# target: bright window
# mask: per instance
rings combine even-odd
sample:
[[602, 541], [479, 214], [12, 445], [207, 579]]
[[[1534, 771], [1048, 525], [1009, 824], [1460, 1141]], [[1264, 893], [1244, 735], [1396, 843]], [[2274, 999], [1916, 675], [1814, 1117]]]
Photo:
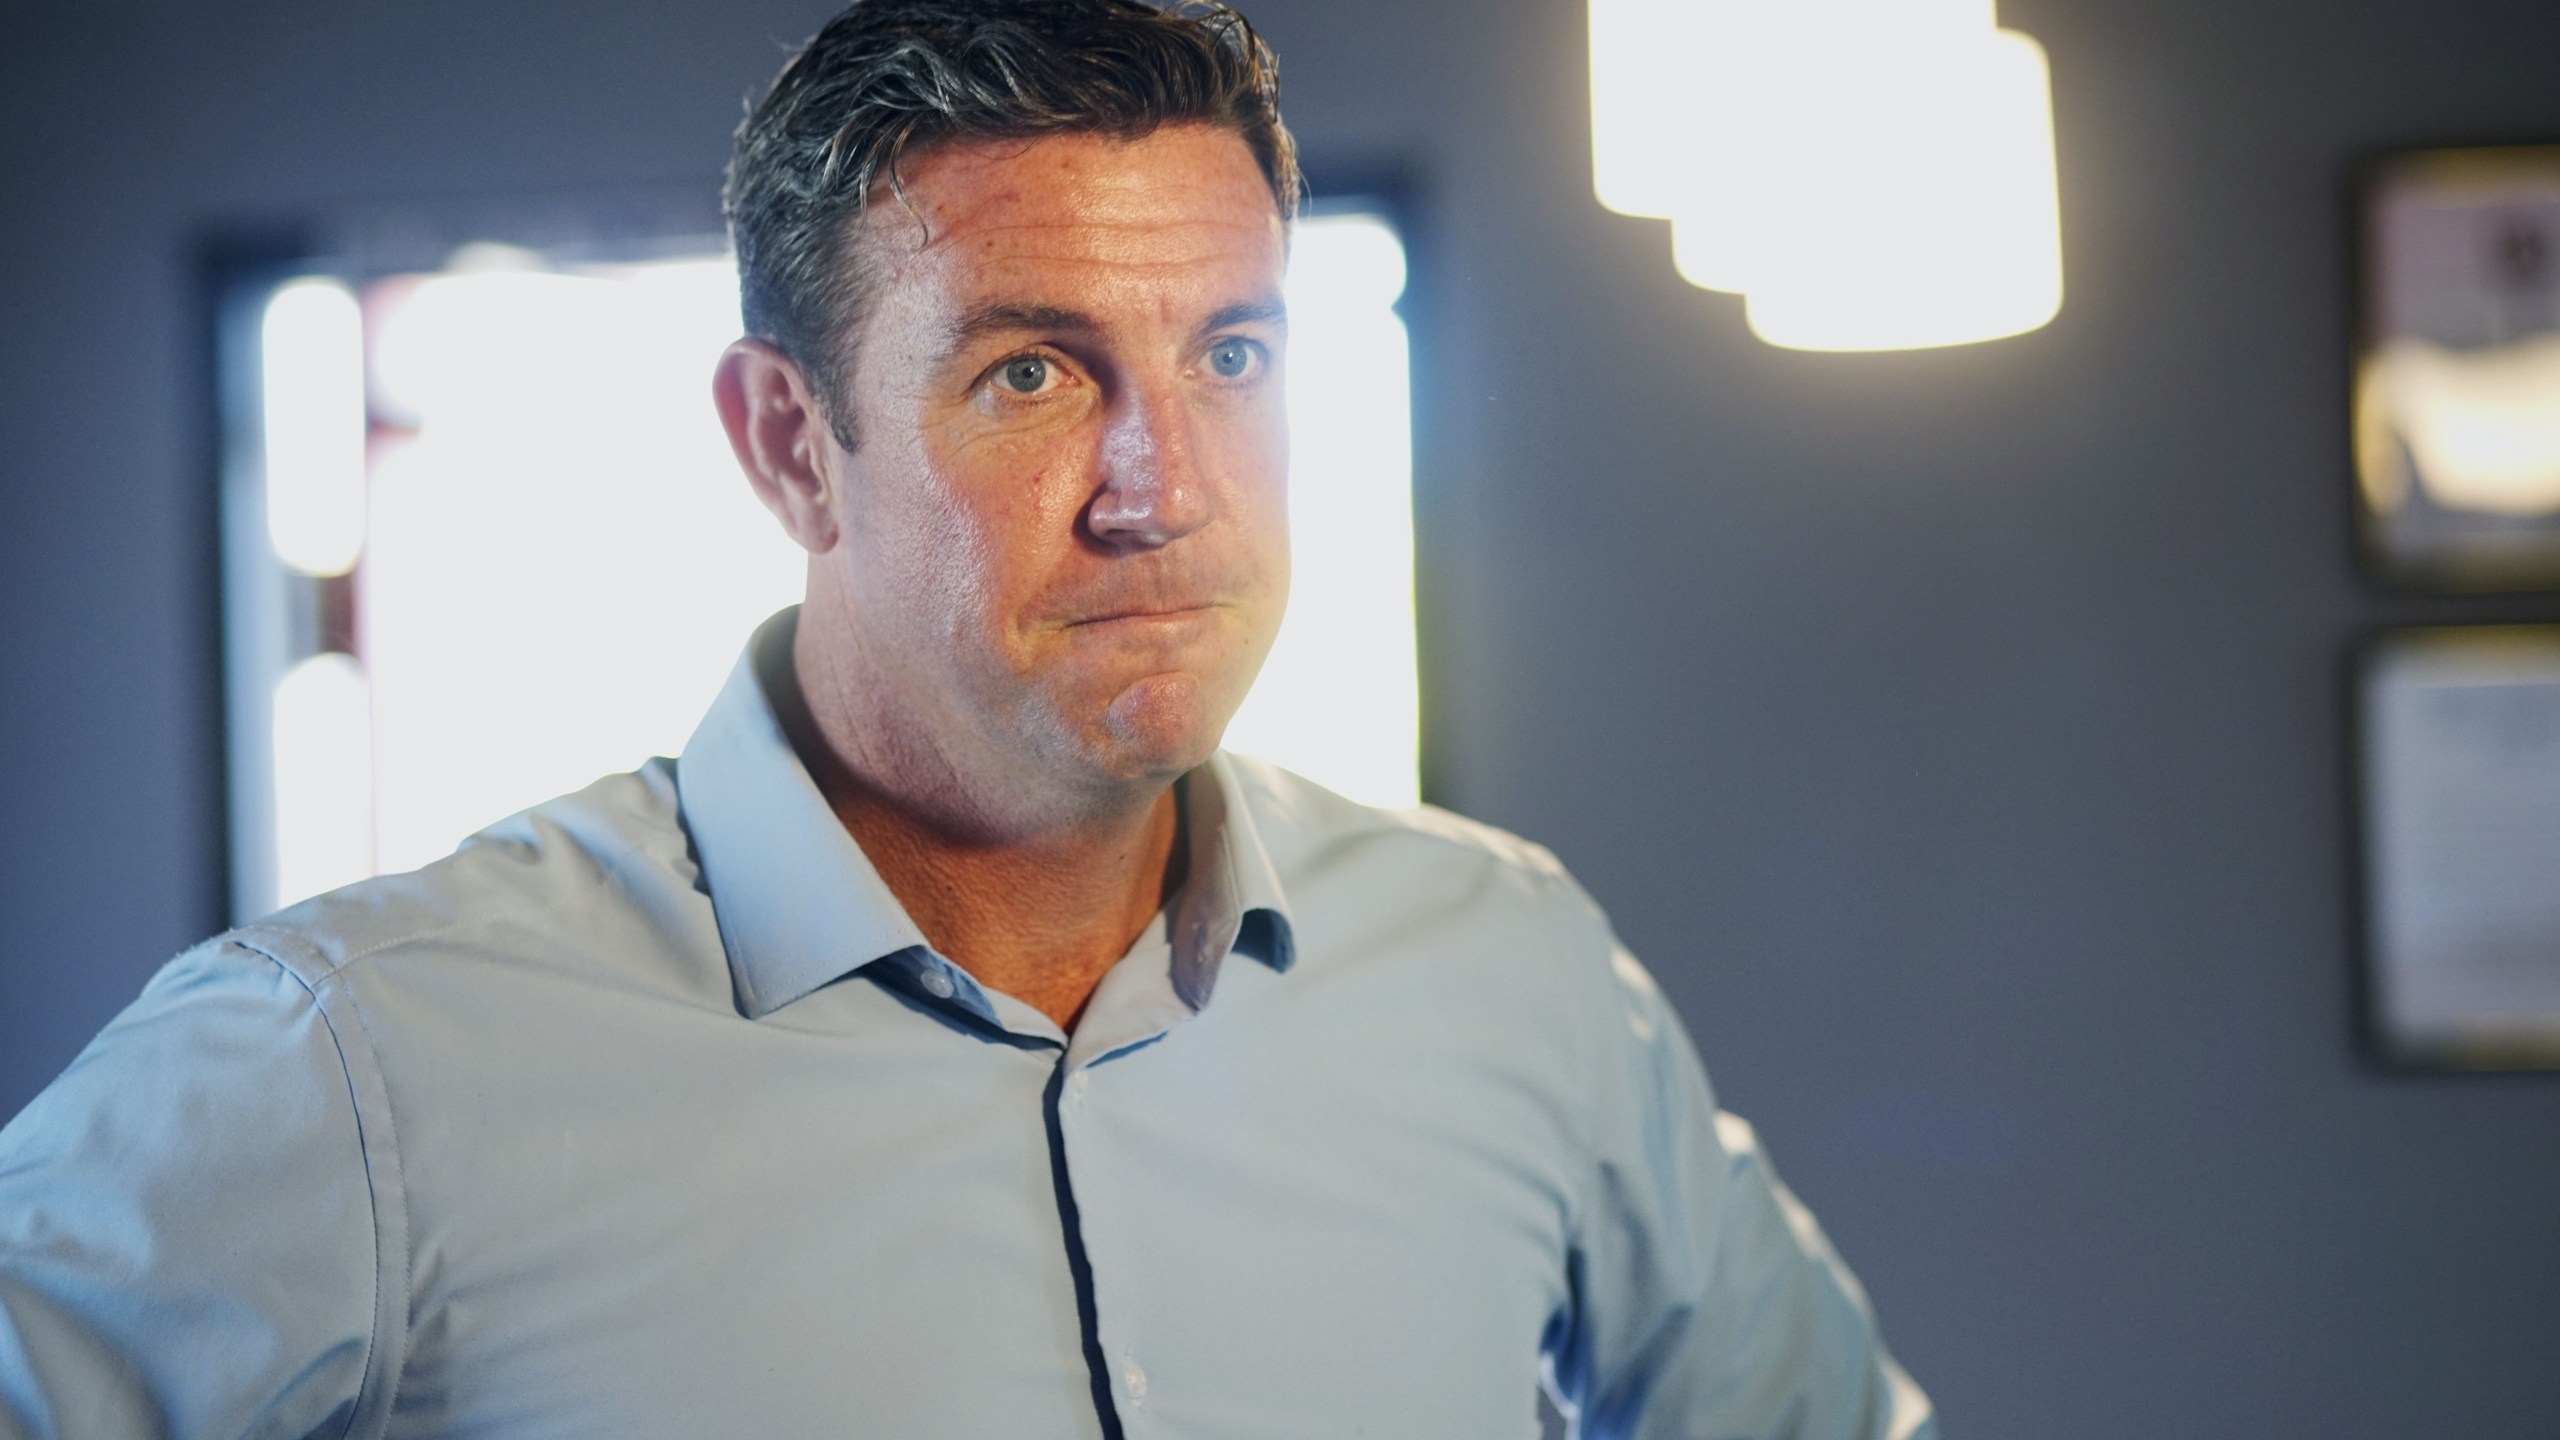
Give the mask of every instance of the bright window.
[[[738, 328], [735, 273], [716, 257], [560, 268], [526, 253], [470, 246], [444, 271], [350, 284], [328, 276], [297, 276], [257, 297], [254, 403], [237, 406], [225, 530], [235, 909], [243, 919], [366, 875], [416, 867], [506, 814], [682, 746], [757, 622], [800, 596], [804, 560], [740, 480], [707, 398], [710, 364]], [[1397, 233], [1376, 215], [1344, 212], [1301, 222], [1290, 274], [1294, 582], [1289, 620], [1228, 741], [1372, 804], [1414, 804], [1417, 782], [1406, 338], [1394, 308], [1405, 279]]]

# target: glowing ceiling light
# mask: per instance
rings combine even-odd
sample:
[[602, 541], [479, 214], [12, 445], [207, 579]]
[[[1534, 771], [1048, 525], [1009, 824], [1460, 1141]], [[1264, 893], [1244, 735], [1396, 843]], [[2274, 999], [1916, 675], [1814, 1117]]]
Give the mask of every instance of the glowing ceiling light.
[[[1997, 29], [1989, 0], [1835, 0], [1818, 8], [1769, 0], [1593, 0], [1595, 175], [1603, 202], [1629, 213], [1670, 215], [1678, 271], [1700, 287], [1746, 294], [1752, 331], [1770, 343], [1809, 350], [1876, 350], [1970, 343], [2035, 329], [2059, 312], [2062, 278], [2049, 78], [2042, 49], [2027, 36]], [[1604, 93], [1599, 86], [1655, 87], [1643, 96]], [[1603, 55], [1641, 42], [1647, 53]]]
[[285, 284], [268, 300], [261, 326], [264, 471], [269, 537], [276, 554], [294, 569], [313, 575], [342, 575], [353, 567], [363, 544], [367, 425], [362, 314], [351, 291], [334, 280], [304, 279]]
[[1694, 86], [1688, 83], [1697, 58], [1692, 36], [1704, 10], [1699, 0], [1589, 0], [1590, 62], [1595, 193], [1605, 207], [1630, 216], [1670, 219], [1685, 196], [1696, 137]]
[[1787, 217], [1784, 243], [1762, 242], [1745, 290], [1752, 331], [1772, 344], [1823, 351], [1916, 348], [1977, 342], [2032, 330], [2052, 320], [2062, 301], [2062, 270], [2047, 71], [2042, 49], [2024, 35], [1997, 30], [1977, 41], [1899, 60], [1871, 50], [1831, 66], [1827, 91], [1801, 118], [1802, 149], [1776, 170], [1764, 198], [1770, 215]]

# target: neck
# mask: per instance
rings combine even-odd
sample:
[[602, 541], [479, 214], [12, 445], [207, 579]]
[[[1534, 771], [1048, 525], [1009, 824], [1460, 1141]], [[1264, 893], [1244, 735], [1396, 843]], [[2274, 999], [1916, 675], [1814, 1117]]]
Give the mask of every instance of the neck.
[[1180, 886], [1185, 855], [1175, 787], [1159, 780], [1036, 813], [955, 782], [962, 770], [930, 736], [907, 735], [893, 717], [872, 713], [804, 628], [795, 644], [790, 684], [768, 685], [786, 732], [832, 809], [932, 946], [983, 984], [1027, 1003], [1070, 1032], [1100, 979], [1142, 934]]

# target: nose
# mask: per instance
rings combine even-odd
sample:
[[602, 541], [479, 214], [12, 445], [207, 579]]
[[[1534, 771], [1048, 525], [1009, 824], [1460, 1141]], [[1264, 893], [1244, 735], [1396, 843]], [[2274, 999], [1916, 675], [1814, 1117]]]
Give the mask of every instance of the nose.
[[1149, 391], [1133, 385], [1114, 398], [1108, 414], [1100, 452], [1100, 484], [1085, 513], [1088, 530], [1104, 546], [1127, 551], [1162, 548], [1207, 524], [1216, 509], [1196, 453], [1191, 409], [1179, 391]]

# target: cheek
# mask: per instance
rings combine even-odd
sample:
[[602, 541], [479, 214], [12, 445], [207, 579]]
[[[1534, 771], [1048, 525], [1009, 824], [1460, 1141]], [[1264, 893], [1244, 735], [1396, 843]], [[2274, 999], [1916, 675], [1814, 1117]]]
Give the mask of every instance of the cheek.
[[912, 549], [907, 562], [914, 595], [930, 609], [936, 639], [961, 643], [985, 628], [984, 616], [1000, 600], [1002, 567], [1002, 516], [991, 517], [971, 506], [964, 496], [941, 492], [929, 497], [907, 542]]
[[989, 558], [987, 527], [920, 437], [891, 445], [885, 427], [870, 430], [840, 502], [846, 545], [842, 563], [845, 578], [868, 628], [888, 643], [907, 649], [910, 663], [931, 648], [942, 649], [967, 627], [966, 617], [981, 607]]
[[917, 631], [961, 655], [977, 655], [996, 669], [1020, 668], [1023, 620], [1036, 614], [1036, 601], [1073, 539], [1081, 491], [1046, 447], [984, 439], [928, 458], [907, 470], [895, 501], [881, 505], [883, 525], [875, 548], [881, 582], [874, 601], [918, 615]]

